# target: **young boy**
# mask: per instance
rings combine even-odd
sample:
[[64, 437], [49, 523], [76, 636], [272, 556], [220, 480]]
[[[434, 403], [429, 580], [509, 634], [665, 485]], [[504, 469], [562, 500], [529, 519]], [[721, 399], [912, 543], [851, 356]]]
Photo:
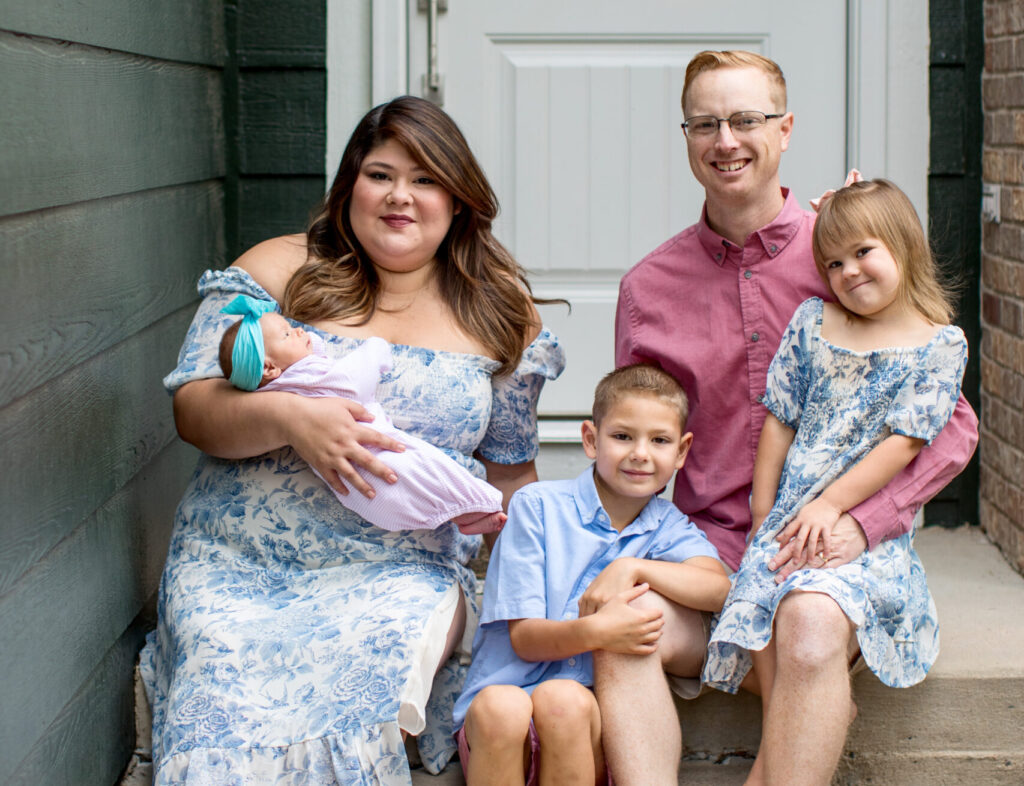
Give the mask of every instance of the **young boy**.
[[[507, 523], [490, 558], [480, 627], [474, 639], [472, 664], [453, 715], [461, 759], [468, 785], [539, 783], [541, 769], [546, 783], [593, 785], [605, 781], [600, 715], [593, 691], [592, 650], [648, 655], [662, 647], [666, 671], [681, 678], [699, 678], [707, 642], [709, 613], [721, 608], [729, 589], [729, 579], [713, 545], [673, 504], [656, 496], [684, 463], [693, 435], [684, 432], [689, 407], [684, 391], [670, 375], [650, 365], [636, 364], [609, 373], [596, 388], [592, 419], [582, 426], [583, 449], [595, 464], [574, 480], [533, 483], [519, 490], [510, 500]], [[681, 623], [687, 633], [673, 642], [660, 641], [663, 615], [654, 593], [685, 607]]]

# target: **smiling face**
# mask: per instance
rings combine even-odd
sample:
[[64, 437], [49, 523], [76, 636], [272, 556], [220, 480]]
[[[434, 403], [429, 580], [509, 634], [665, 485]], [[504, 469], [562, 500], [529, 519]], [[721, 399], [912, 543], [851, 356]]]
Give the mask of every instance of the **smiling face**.
[[889, 250], [881, 240], [868, 237], [851, 243], [844, 248], [832, 251], [824, 255], [824, 269], [828, 283], [841, 305], [854, 314], [868, 318], [877, 318], [902, 307], [899, 296], [901, 276], [899, 266]]
[[350, 223], [357, 239], [374, 265], [380, 272], [399, 273], [415, 271], [433, 262], [438, 248], [447, 234], [455, 211], [451, 194], [434, 180], [429, 171], [422, 167], [398, 141], [388, 140], [373, 149], [362, 163], [353, 188], [349, 210]]
[[598, 425], [586, 420], [583, 427], [583, 446], [588, 457], [595, 460], [595, 483], [605, 508], [612, 507], [613, 500], [624, 498], [644, 500], [656, 494], [668, 484], [676, 470], [682, 467], [692, 438], [691, 434], [683, 434], [679, 410], [655, 395], [637, 393], [624, 396], [606, 410]]
[[300, 359], [312, 353], [311, 339], [302, 328], [292, 326], [282, 315], [271, 312], [263, 315], [260, 319], [260, 327], [263, 335], [265, 364], [264, 369], [266, 377], [268, 364], [280, 370], [284, 370]]
[[[727, 122], [720, 123], [718, 133], [706, 136], [687, 135], [686, 140], [689, 163], [695, 177], [705, 189], [709, 212], [738, 209], [773, 211], [771, 218], [782, 206], [778, 170], [782, 152], [787, 149], [794, 119], [790, 112], [780, 118], [768, 120], [764, 125], [747, 132], [734, 132]], [[706, 115], [724, 119], [740, 111], [758, 111], [767, 115], [785, 112], [784, 107], [776, 105], [770, 76], [756, 67], [724, 67], [700, 72], [689, 85], [683, 109], [685, 118]]]

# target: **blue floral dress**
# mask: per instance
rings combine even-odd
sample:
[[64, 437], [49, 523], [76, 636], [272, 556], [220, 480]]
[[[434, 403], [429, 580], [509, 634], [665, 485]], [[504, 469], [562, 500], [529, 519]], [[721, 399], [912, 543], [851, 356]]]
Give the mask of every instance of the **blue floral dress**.
[[780, 549], [775, 537], [800, 509], [893, 432], [930, 441], [941, 431], [955, 408], [967, 355], [966, 338], [957, 326], [942, 327], [927, 345], [858, 352], [835, 346], [821, 337], [823, 301], [815, 297], [798, 306], [769, 369], [764, 403], [770, 412], [796, 432], [783, 468], [775, 504], [746, 551], [711, 639], [703, 680], [714, 687], [734, 694], [751, 665], [749, 651], [763, 649], [771, 639], [774, 616], [782, 598], [791, 591], [820, 592], [832, 597], [855, 626], [863, 659], [886, 685], [905, 688], [923, 680], [939, 651], [937, 611], [927, 586], [924, 569], [912, 545], [912, 532], [882, 543], [850, 563], [834, 569], [799, 569], [778, 586], [767, 562]]
[[[475, 619], [475, 578], [465, 563], [478, 550], [480, 536], [464, 536], [451, 524], [434, 529], [391, 532], [372, 526], [338, 503], [331, 491], [289, 447], [246, 460], [228, 461], [203, 455], [178, 510], [159, 593], [159, 623], [142, 652], [140, 666], [153, 712], [153, 756], [156, 784], [410, 784], [401, 730], [416, 734], [425, 768], [438, 773], [453, 753], [451, 710], [463, 682], [464, 668], [455, 656], [433, 675], [459, 592], [465, 593], [471, 619]], [[551, 334], [544, 330], [525, 351], [513, 375], [491, 379], [499, 363], [485, 357], [405, 346], [393, 347], [394, 368], [382, 377], [376, 396], [398, 427], [435, 444], [480, 478], [485, 473], [474, 452], [493, 462], [512, 464], [531, 460], [537, 453], [535, 405], [544, 380], [556, 378], [565, 364], [562, 349]], [[198, 288], [204, 300], [187, 334], [177, 367], [164, 381], [170, 392], [191, 380], [221, 376], [215, 357], [220, 336], [233, 319], [219, 310], [239, 293], [271, 299], [243, 270], [233, 268], [204, 274]], [[333, 356], [342, 356], [362, 341], [318, 331]]]

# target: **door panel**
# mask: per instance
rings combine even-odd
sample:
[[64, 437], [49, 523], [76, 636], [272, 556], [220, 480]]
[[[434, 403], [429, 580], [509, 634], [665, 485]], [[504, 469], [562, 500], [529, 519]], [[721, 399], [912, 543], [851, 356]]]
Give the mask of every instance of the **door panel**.
[[[596, 380], [613, 366], [613, 322], [618, 280], [642, 255], [699, 218], [704, 195], [687, 167], [679, 101], [686, 64], [699, 50], [741, 48], [767, 54], [782, 65], [789, 87], [789, 109], [796, 113], [793, 148], [783, 156], [782, 179], [804, 201], [843, 178], [846, 152], [846, 4], [799, 0], [783, 4], [756, 2], [684, 3], [677, 0], [633, 0], [625, 4], [586, 0], [450, 0], [438, 23], [438, 60], [444, 80], [443, 105], [461, 127], [493, 184], [503, 208], [495, 232], [528, 270], [538, 295], [568, 298], [573, 308], [542, 307], [543, 317], [565, 344], [570, 364], [560, 380], [545, 387], [540, 414], [556, 419], [586, 416]], [[427, 64], [426, 15], [417, 9], [417, 0], [407, 0], [409, 84], [416, 93]]]

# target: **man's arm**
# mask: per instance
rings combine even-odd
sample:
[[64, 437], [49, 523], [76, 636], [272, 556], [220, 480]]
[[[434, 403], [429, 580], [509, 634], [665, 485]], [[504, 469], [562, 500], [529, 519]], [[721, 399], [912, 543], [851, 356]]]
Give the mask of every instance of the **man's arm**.
[[[915, 459], [885, 487], [840, 518], [832, 532], [832, 550], [828, 568], [834, 568], [856, 559], [865, 549], [870, 549], [883, 541], [898, 537], [912, 530], [914, 516], [919, 509], [962, 471], [972, 457], [978, 441], [977, 417], [961, 394], [950, 420], [930, 445], [924, 447]], [[769, 564], [770, 569], [778, 569], [775, 581], [780, 582], [800, 567], [795, 551], [791, 524], [777, 537], [783, 545]]]
[[877, 493], [849, 511], [864, 531], [869, 549], [874, 548], [880, 542], [898, 537], [910, 531], [917, 510], [940, 491], [965, 468], [973, 455], [978, 441], [978, 419], [965, 398], [961, 395], [950, 420], [930, 445], [924, 447], [915, 459], [888, 484]]

